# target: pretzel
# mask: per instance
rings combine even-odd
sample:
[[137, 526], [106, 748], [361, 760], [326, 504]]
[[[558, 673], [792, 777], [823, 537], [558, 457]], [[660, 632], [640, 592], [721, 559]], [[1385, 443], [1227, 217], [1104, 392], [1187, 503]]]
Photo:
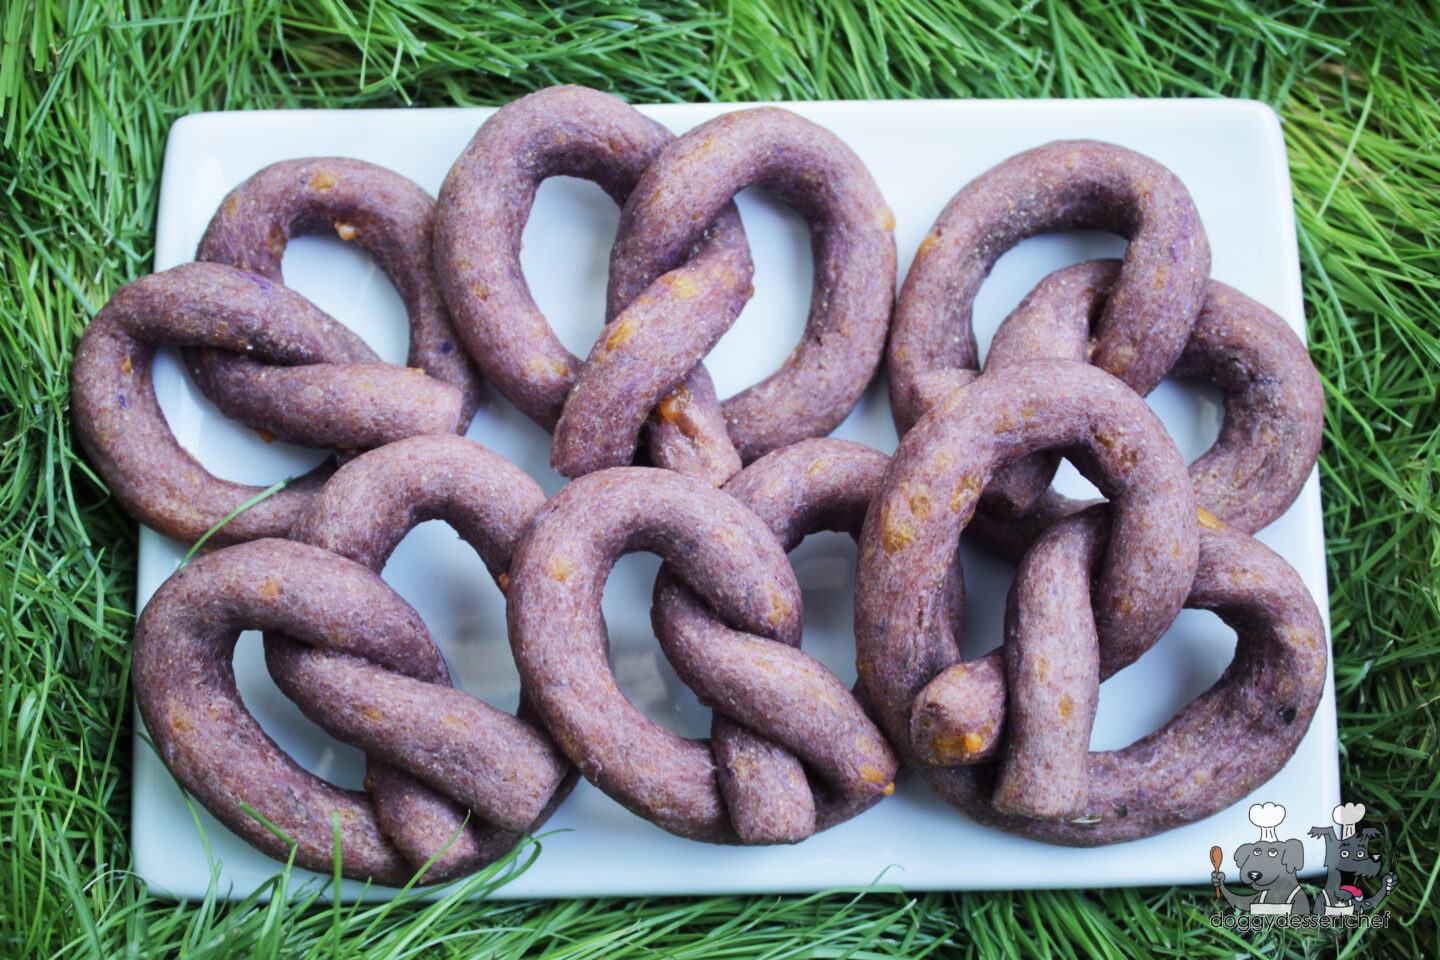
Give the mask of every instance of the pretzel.
[[[455, 388], [461, 393], [461, 414], [455, 430], [463, 434], [480, 402], [483, 388], [473, 364], [459, 343], [436, 282], [431, 253], [435, 201], [412, 181], [386, 168], [360, 160], [341, 158], [309, 158], [283, 161], [264, 167], [232, 190], [220, 204], [199, 245], [197, 260], [231, 264], [283, 284], [282, 259], [290, 237], [334, 231], [343, 241], [353, 241], [370, 254], [392, 282], [405, 305], [411, 323], [408, 364]], [[229, 415], [237, 399], [264, 395], [280, 406], [288, 391], [261, 365], [233, 354], [191, 350], [184, 351], [186, 363], [200, 388]], [[311, 436], [292, 432], [303, 428], [309, 412], [300, 412], [288, 419], [275, 418], [271, 432], [289, 441], [315, 445]]]
[[[815, 283], [805, 334], [781, 370], [721, 404], [729, 436], [745, 463], [773, 449], [833, 430], [852, 410], [877, 369], [883, 350], [893, 301], [895, 267], [894, 216], [862, 162], [842, 141], [820, 126], [780, 108], [759, 108], [726, 114], [698, 126], [665, 148], [647, 169], [625, 205], [611, 261], [610, 304], [643, 303], [655, 283], [679, 275], [673, 289], [688, 289], [685, 255], [702, 236], [704, 227], [746, 186], [761, 186], [787, 201], [809, 224], [815, 264]], [[615, 355], [606, 343], [596, 345], [571, 394], [557, 428], [553, 459], [571, 475], [630, 462], [636, 433], [654, 402], [674, 389], [674, 380], [650, 374], [652, 363], [639, 353]], [[623, 319], [610, 327], [610, 340], [628, 329]], [[698, 305], [682, 322], [691, 325], [700, 314]], [[648, 388], [635, 386], [644, 375]]]
[[1047, 447], [1061, 447], [1113, 502], [1110, 544], [1097, 579], [1094, 600], [1102, 677], [1134, 661], [1159, 638], [1178, 612], [1193, 579], [1198, 531], [1196, 508], [1182, 459], [1157, 418], [1131, 389], [1096, 368], [1075, 362], [1038, 360], [986, 374], [954, 393], [906, 434], [867, 516], [861, 540], [856, 599], [857, 663], [861, 679], [892, 742], [909, 761], [921, 764], [932, 785], [954, 776], [953, 766], [981, 759], [994, 743], [986, 738], [1003, 722], [1003, 696], [976, 697], [976, 690], [1003, 690], [995, 657], [962, 664], [945, 589], [960, 534], [974, 514], [980, 493], [997, 466]]
[[1184, 345], [1199, 308], [1210, 265], [1209, 247], [1197, 212], [1183, 184], [1167, 168], [1142, 155], [1115, 145], [1089, 140], [1056, 141], [1012, 157], [968, 183], [948, 204], [918, 249], [897, 301], [888, 359], [893, 417], [901, 435], [979, 365], [970, 315], [977, 290], [1000, 256], [1024, 239], [1046, 231], [1088, 227], [1117, 233], [1129, 240], [1122, 273], [1105, 305], [1090, 352], [1092, 362], [1146, 394], [1170, 370]]
[[[749, 656], [736, 663], [733, 642], [705, 651], [708, 684], [726, 678], [727, 699], [717, 709], [826, 771], [845, 771], [845, 778], [830, 785], [851, 804], [885, 792], [894, 774], [894, 759], [879, 735], [852, 744], [828, 736], [831, 726], [857, 730], [852, 697], [819, 665], [798, 650], [801, 622], [800, 592], [784, 551], [764, 522], [735, 499], [702, 482], [667, 470], [615, 467], [573, 481], [545, 505], [516, 552], [507, 599], [512, 645], [522, 679], [557, 743], [592, 783], [637, 814], [678, 835], [716, 843], [744, 842], [731, 822], [716, 770], [727, 760], [705, 742], [678, 738], [644, 716], [621, 693], [607, 663], [607, 638], [599, 604], [607, 575], [619, 555], [638, 549], [659, 553], [670, 565], [673, 575], [698, 595], [722, 622], [748, 635]], [[768, 697], [783, 694], [787, 704], [809, 699], [820, 724], [786, 728], [785, 719], [767, 715]], [[793, 672], [783, 675], [766, 671], [780, 662]], [[792, 822], [790, 811], [777, 810], [776, 823]], [[816, 729], [827, 735], [805, 741]]]
[[[314, 394], [308, 408], [328, 411], [317, 423], [316, 438], [336, 447], [373, 446], [415, 434], [453, 431], [460, 410], [456, 390], [409, 369], [379, 362], [361, 340], [302, 297], [262, 276], [219, 264], [191, 263], [137, 280], [119, 289], [86, 329], [77, 348], [72, 380], [77, 432], [83, 446], [117, 498], [131, 514], [162, 533], [184, 542], [194, 542], [263, 489], [217, 479], [179, 445], [167, 425], [154, 393], [150, 370], [156, 346], [167, 343], [208, 347], [256, 356], [271, 365], [266, 376], [285, 377], [297, 394]], [[229, 520], [212, 538], [216, 545], [284, 534], [329, 471], [321, 467]], [[235, 412], [252, 427], [268, 421], [266, 410], [253, 417], [243, 406]]]
[[[1188, 467], [1198, 505], [1218, 522], [1251, 534], [1278, 518], [1297, 497], [1318, 456], [1323, 426], [1323, 388], [1304, 344], [1280, 317], [1239, 291], [1217, 281], [1207, 283], [1201, 311], [1171, 375], [1210, 380], [1224, 389], [1224, 418], [1217, 441]], [[1041, 356], [1083, 360], [1086, 332], [1122, 269], [1119, 260], [1096, 260], [1063, 268], [1045, 277], [998, 329], [986, 359], [986, 371]], [[981, 502], [1001, 517], [1023, 509], [1025, 514], [1000, 523], [994, 516], [977, 518], [987, 541], [1015, 559], [1043, 528], [1093, 503], [1074, 501], [1052, 492], [1036, 498], [1053, 473], [1053, 455], [1037, 455], [998, 472]]]
[[[434, 239], [437, 276], [457, 329], [485, 375], [499, 392], [544, 429], [554, 431], [583, 363], [563, 346], [534, 302], [519, 265], [521, 239], [539, 184], [552, 176], [573, 176], [593, 181], [622, 205], [642, 174], [674, 136], [618, 98], [582, 87], [552, 87], [513, 101], [488, 118], [456, 161], [440, 190]], [[619, 303], [612, 294], [598, 345], [614, 365], [626, 357], [664, 384], [641, 416], [682, 385], [703, 399], [709, 375], [691, 373], [697, 361], [723, 334], [748, 298], [751, 262], [737, 210], [728, 204], [698, 230], [683, 269], [671, 272]], [[718, 484], [741, 467], [717, 414], [703, 417], [697, 409], [685, 413], [686, 432], [670, 429], [652, 441], [651, 458], [659, 465], [670, 463], [670, 443], [688, 467]], [[673, 420], [683, 400], [671, 403]], [[657, 328], [637, 338], [635, 330]]]
[[[838, 679], [796, 649], [756, 642], [759, 638], [720, 623], [666, 565], [657, 577], [653, 618], [657, 638], [678, 676], [707, 702], [727, 705], [727, 713], [713, 716], [711, 744], [721, 768], [719, 786], [736, 832], [743, 843], [796, 842], [863, 811], [883, 797], [867, 784], [894, 781], [896, 761], [864, 767], [874, 752], [887, 757], [889, 750], [837, 755], [827, 747], [830, 743], [885, 742], [882, 734]], [[888, 458], [871, 448], [843, 440], [814, 438], [767, 454], [731, 479], [723, 488], [763, 519], [787, 553], [811, 533], [833, 529], [858, 535], [867, 505], [878, 487]], [[774, 738], [800, 745], [794, 754], [754, 730], [775, 729]], [[826, 783], [867, 783], [847, 795], [830, 789]], [[811, 786], [802, 760], [826, 779]]]
[[1199, 820], [1231, 805], [1271, 778], [1289, 759], [1308, 728], [1327, 678], [1324, 624], [1302, 580], [1284, 560], [1247, 534], [1221, 526], [1202, 528], [1196, 577], [1185, 606], [1213, 611], [1237, 631], [1235, 658], [1219, 680], [1161, 728], [1120, 750], [1088, 752], [1099, 651], [1094, 624], [1087, 614], [1090, 575], [1103, 546], [1104, 516], [1091, 510], [1048, 529], [1022, 562], [1007, 611], [1008, 746], [1000, 764], [958, 768], [932, 781], [944, 798], [976, 821], [1045, 842], [1088, 847], [1133, 840]]
[[373, 570], [337, 554], [293, 541], [267, 539], [236, 545], [195, 560], [163, 583], [140, 616], [134, 640], [134, 687], [140, 710], [160, 756], [182, 785], [237, 834], [268, 854], [285, 859], [292, 849], [263, 822], [292, 841], [297, 865], [326, 873], [334, 870], [335, 830], [339, 831], [343, 875], [390, 884], [406, 883], [422, 865], [408, 861], [386, 835], [367, 794], [338, 788], [305, 771], [267, 737], [239, 699], [231, 662], [238, 633], [246, 627], [279, 632], [314, 649], [303, 655], [272, 641], [266, 650], [272, 673], [291, 689], [305, 687], [320, 693], [300, 707], [328, 732], [412, 774], [508, 829], [522, 829], [541, 815], [565, 772], [549, 741], [527, 725], [450, 687], [444, 662], [418, 615]]
[[[546, 499], [537, 484], [517, 467], [480, 445], [455, 435], [405, 439], [358, 457], [337, 472], [297, 520], [290, 537], [352, 559], [379, 573], [397, 544], [419, 523], [436, 518], [448, 522], [475, 550], [503, 586], [516, 542]], [[427, 882], [458, 876], [494, 861], [514, 847], [522, 835], [515, 825], [534, 813], [531, 806], [507, 814], [509, 828], [468, 821], [468, 809], [438, 790], [372, 755], [367, 780], [380, 826], [411, 864], [418, 866], [435, 859], [426, 875]], [[277, 685], [309, 715], [326, 715], [326, 698], [340, 694], [326, 654], [277, 635], [267, 635], [267, 652]], [[489, 721], [495, 736], [510, 736], [518, 723], [526, 742], [550, 742], [534, 721], [522, 693], [521, 720]], [[572, 788], [577, 774], [571, 769], [539, 814], [522, 829], [533, 833]], [[523, 758], [532, 768], [526, 775], [549, 780], [556, 765], [567, 766], [552, 745], [549, 757]], [[359, 689], [352, 696], [361, 700], [371, 692]], [[508, 760], [508, 747], [497, 751]]]

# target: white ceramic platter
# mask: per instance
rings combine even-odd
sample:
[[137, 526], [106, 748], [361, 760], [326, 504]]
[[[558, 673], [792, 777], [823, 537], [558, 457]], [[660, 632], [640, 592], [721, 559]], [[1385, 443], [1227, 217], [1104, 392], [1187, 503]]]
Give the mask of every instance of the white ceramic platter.
[[[1245, 814], [1251, 801], [1279, 801], [1291, 811], [1280, 834], [1303, 837], [1310, 825], [1326, 825], [1339, 796], [1333, 683], [1326, 696], [1299, 750], [1280, 774], [1235, 807], [1183, 829], [1114, 848], [1070, 849], [1024, 840], [968, 822], [911, 777], [875, 810], [794, 847], [726, 848], [686, 841], [654, 828], [583, 782], [550, 822], [538, 863], [497, 895], [519, 897], [808, 891], [885, 881], [913, 890], [1081, 887], [1208, 882], [1210, 845], [1229, 849], [1258, 835]], [[1272, 307], [1303, 335], [1303, 311], [1291, 195], [1279, 119], [1265, 106], [1250, 102], [1198, 101], [836, 102], [789, 105], [842, 137], [867, 163], [895, 214], [901, 278], [921, 238], [947, 200], [969, 179], [1016, 152], [1059, 138], [1099, 138], [1137, 149], [1171, 167], [1189, 187], [1209, 233], [1214, 275]], [[323, 155], [356, 157], [389, 166], [433, 192], [490, 109], [219, 113], [184, 117], [172, 129], [165, 162], [156, 251], [157, 270], [188, 261], [223, 194], [263, 165], [287, 158]], [[506, 710], [516, 706], [519, 682], [505, 640], [503, 598], [473, 554], [446, 526], [431, 522], [411, 533], [383, 574], [424, 616], [465, 689]], [[601, 321], [607, 255], [619, 216], [612, 202], [590, 183], [557, 178], [542, 186], [524, 240], [523, 265], [537, 300], [570, 350], [584, 356]], [[754, 255], [756, 296], [707, 361], [723, 397], [777, 368], [800, 337], [811, 283], [808, 236], [802, 221], [764, 194], [747, 190], [739, 202]], [[149, 745], [135, 742], [133, 838], [137, 869], [156, 888], [183, 897], [203, 895], [217, 861], [222, 891], [243, 896], [275, 872], [278, 864], [243, 843], [201, 809], [197, 819]], [[1234, 634], [1211, 615], [1186, 611], [1156, 648], [1103, 686], [1092, 746], [1116, 748], [1154, 729], [1219, 676], [1234, 651]], [[709, 717], [661, 658], [648, 626], [649, 593], [659, 560], [640, 554], [620, 561], [603, 602], [620, 686], [650, 715], [682, 735], [706, 736]], [[386, 279], [360, 251], [333, 238], [298, 238], [283, 264], [288, 283], [361, 333], [386, 360], [404, 361], [404, 308]], [[180, 442], [219, 476], [264, 486], [318, 462], [318, 453], [265, 442], [227, 421], [188, 384], [172, 353], [162, 353], [154, 377], [161, 403]], [[805, 596], [805, 646], [848, 683], [854, 680], [851, 598], [856, 558], [852, 541], [830, 534], [811, 537], [792, 555]], [[362, 781], [362, 754], [329, 738], [278, 693], [264, 672], [257, 634], [243, 636], [235, 663], [243, 698], [273, 737], [311, 771], [354, 788]], [[1002, 259], [980, 294], [974, 317], [982, 349], [1000, 320], [1040, 278], [1057, 267], [1094, 256], [1119, 256], [1124, 242], [1104, 234], [1075, 233], [1028, 240]], [[491, 390], [468, 435], [518, 463], [552, 493], [564, 482], [548, 468], [548, 436]], [[1296, 504], [1261, 536], [1299, 571], [1323, 612], [1327, 601], [1318, 480], [1313, 474]], [[1166, 382], [1149, 398], [1189, 459], [1213, 443], [1222, 416], [1217, 391]], [[967, 549], [967, 654], [976, 655], [997, 644], [1010, 568]], [[892, 452], [896, 444], [882, 378], [836, 434]], [[185, 554], [181, 546], [146, 529], [141, 538], [139, 600], [145, 602]], [[671, 105], [641, 108], [679, 133], [732, 105]], [[1088, 487], [1067, 465], [1061, 481], [1074, 494]]]

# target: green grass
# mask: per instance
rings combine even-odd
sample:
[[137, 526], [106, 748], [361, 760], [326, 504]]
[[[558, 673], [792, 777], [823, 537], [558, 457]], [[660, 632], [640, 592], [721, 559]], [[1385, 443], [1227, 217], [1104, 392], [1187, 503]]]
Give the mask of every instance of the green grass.
[[[1127, 1], [1098, 4], [845, 0], [816, 11], [801, 3], [647, 1], [493, 5], [379, 1], [355, 10], [329, 0], [308, 3], [13, 0], [0, 13], [0, 618], [0, 956], [369, 957], [448, 956], [644, 957], [1185, 956], [1440, 955], [1440, 928], [1430, 902], [1440, 870], [1440, 782], [1436, 722], [1440, 661], [1440, 412], [1440, 204], [1440, 11], [1432, 4], [1194, 0], [1158, 8]], [[191, 111], [260, 107], [492, 104], [558, 80], [595, 85], [640, 101], [827, 97], [1236, 96], [1267, 100], [1284, 118], [1296, 198], [1311, 342], [1329, 397], [1322, 466], [1345, 792], [1379, 814], [1400, 877], [1390, 929], [1348, 938], [1216, 934], [1209, 929], [1207, 891], [1183, 888], [1090, 892], [906, 895], [890, 888], [857, 895], [495, 903], [470, 900], [333, 908], [274, 880], [269, 901], [174, 903], [155, 898], [130, 874], [128, 636], [133, 622], [136, 531], [74, 448], [67, 407], [70, 354], [85, 322], [119, 284], [149, 271], [162, 150], [170, 123]]]

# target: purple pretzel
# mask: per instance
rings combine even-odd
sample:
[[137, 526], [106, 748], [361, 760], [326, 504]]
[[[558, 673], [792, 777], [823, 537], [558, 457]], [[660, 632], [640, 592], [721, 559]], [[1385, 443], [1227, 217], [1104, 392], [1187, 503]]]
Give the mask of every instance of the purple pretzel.
[[[356, 458], [335, 474], [296, 522], [291, 537], [352, 559], [379, 573], [396, 546], [419, 522], [444, 519], [473, 547], [504, 589], [513, 548], [546, 498], [535, 482], [512, 464], [478, 444], [454, 435], [404, 439]], [[532, 806], [506, 812], [508, 826], [497, 826], [477, 808], [467, 824], [470, 809], [390, 764], [371, 755], [367, 779], [381, 827], [410, 862], [418, 867], [435, 858], [425, 880], [435, 881], [469, 873], [509, 852], [522, 836], [515, 826], [534, 813]], [[277, 685], [308, 714], [326, 715], [326, 697], [345, 696], [364, 699], [370, 690], [340, 691], [320, 652], [277, 635], [267, 635], [267, 654]], [[519, 721], [498, 712], [491, 724], [498, 737], [517, 737], [525, 742], [550, 742], [523, 703]], [[532, 767], [529, 775], [548, 779], [567, 765], [551, 745], [550, 753], [518, 758]], [[577, 776], [572, 768], [525, 832], [534, 832], [572, 788]], [[503, 746], [498, 755], [507, 763], [517, 762], [511, 751]]]
[[[361, 340], [299, 295], [258, 275], [220, 264], [190, 263], [122, 286], [88, 326], [77, 348], [72, 380], [77, 433], [84, 449], [123, 506], [142, 522], [179, 541], [193, 542], [263, 490], [215, 478], [176, 442], [155, 396], [150, 370], [156, 346], [167, 343], [247, 353], [267, 362], [270, 375], [291, 377], [301, 390], [318, 394], [328, 415], [318, 420], [315, 440], [339, 447], [377, 446], [410, 435], [453, 431], [460, 412], [456, 389], [408, 368], [378, 362]], [[287, 534], [295, 517], [329, 471], [323, 467], [230, 519], [212, 538], [216, 545]], [[265, 417], [251, 417], [244, 407], [236, 412], [253, 427]]]
[[953, 766], [981, 759], [986, 723], [997, 726], [1003, 718], [1003, 698], [975, 701], [973, 671], [994, 671], [993, 661], [962, 662], [945, 590], [960, 534], [973, 515], [981, 492], [997, 467], [1044, 448], [1061, 447], [1112, 500], [1113, 526], [1094, 597], [1102, 673], [1107, 675], [1140, 657], [1173, 621], [1193, 580], [1199, 523], [1184, 464], [1158, 419], [1131, 389], [1096, 368], [1075, 362], [1038, 360], [980, 376], [922, 419], [903, 440], [867, 517], [861, 541], [856, 601], [857, 662], [861, 679], [889, 736], [908, 760], [923, 763], [932, 784], [954, 775]]
[[[435, 254], [440, 284], [460, 335], [490, 382], [524, 413], [547, 430], [554, 430], [584, 365], [561, 344], [534, 302], [519, 265], [521, 237], [540, 183], [552, 176], [572, 176], [594, 181], [621, 204], [673, 135], [614, 96], [574, 86], [548, 88], [505, 105], [484, 123], [456, 162], [441, 189], [436, 219]], [[666, 385], [642, 410], [640, 423], [662, 399], [683, 387], [703, 400], [710, 381], [696, 362], [730, 326], [749, 294], [751, 263], [738, 212], [727, 204], [700, 225], [682, 268], [662, 276], [619, 303], [612, 296], [595, 353], [611, 364], [634, 363]], [[739, 469], [741, 462], [726, 438], [718, 413], [706, 414], [698, 403], [682, 413], [673, 402], [670, 418], [685, 428], [661, 429], [651, 442], [651, 457], [657, 464], [670, 465], [672, 444], [683, 467], [718, 484]], [[632, 453], [640, 422], [628, 439]], [[562, 472], [579, 475], [558, 461]]]
[[[822, 127], [780, 108], [761, 108], [725, 114], [695, 128], [665, 148], [644, 173], [626, 203], [611, 260], [610, 308], [644, 302], [654, 284], [689, 270], [685, 260], [710, 223], [745, 186], [760, 185], [786, 200], [809, 223], [815, 263], [815, 285], [805, 335], [782, 369], [720, 405], [730, 437], [746, 463], [773, 449], [833, 430], [853, 409], [880, 363], [893, 301], [895, 268], [894, 217], [862, 162], [843, 142]], [[556, 433], [553, 460], [571, 475], [629, 462], [636, 434], [653, 405], [676, 388], [676, 378], [658, 374], [657, 359], [640, 354], [614, 355], [607, 344], [598, 343], [567, 402]], [[632, 336], [624, 319], [612, 324], [610, 336]], [[699, 358], [713, 343], [687, 346], [685, 356]], [[703, 286], [677, 280], [672, 289], [699, 292]], [[695, 319], [677, 314], [675, 322], [688, 327]]]
[[[677, 737], [644, 716], [621, 693], [607, 663], [607, 637], [599, 603], [609, 571], [621, 553], [649, 550], [665, 557], [674, 576], [707, 603], [719, 621], [747, 634], [744, 653], [726, 639], [705, 647], [703, 687], [728, 691], [716, 709], [795, 754], [809, 759], [846, 803], [862, 805], [891, 785], [895, 758], [879, 735], [814, 739], [817, 730], [864, 730], [852, 696], [826, 669], [798, 650], [801, 614], [799, 589], [783, 548], [762, 520], [733, 497], [669, 470], [614, 467], [573, 481], [545, 505], [516, 552], [507, 601], [511, 638], [521, 677], [558, 744], [587, 778], [632, 811], [681, 836], [717, 843], [742, 843], [717, 780], [717, 766], [736, 762], [704, 742]], [[810, 700], [818, 725], [797, 727], [765, 710], [765, 704], [801, 702]], [[793, 822], [789, 811], [776, 811], [776, 824]], [[789, 789], [773, 799], [782, 804], [794, 794]], [[694, 629], [717, 624], [704, 615]], [[751, 836], [769, 839], [767, 829]]]
[[522, 829], [542, 815], [565, 772], [548, 739], [523, 723], [451, 687], [443, 660], [418, 615], [376, 573], [361, 564], [316, 547], [285, 540], [266, 539], [236, 545], [202, 557], [179, 570], [160, 587], [140, 617], [133, 642], [136, 701], [161, 758], [183, 786], [233, 831], [266, 853], [283, 860], [293, 852], [297, 865], [326, 873], [333, 871], [337, 829], [343, 875], [390, 884], [406, 883], [420, 868], [391, 843], [367, 794], [340, 789], [303, 770], [268, 737], [241, 703], [231, 663], [237, 637], [246, 627], [278, 632], [314, 649], [298, 656], [273, 643], [267, 652], [272, 670], [290, 687], [319, 694], [301, 707], [329, 732], [439, 789], [509, 829]]

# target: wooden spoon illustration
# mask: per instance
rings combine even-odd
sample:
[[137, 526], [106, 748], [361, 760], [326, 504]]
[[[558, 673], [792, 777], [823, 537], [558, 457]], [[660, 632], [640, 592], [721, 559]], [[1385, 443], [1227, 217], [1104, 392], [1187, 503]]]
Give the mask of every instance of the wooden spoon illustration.
[[[1219, 872], [1223, 858], [1223, 852], [1220, 846], [1213, 846], [1210, 850], [1210, 859], [1214, 870]], [[1215, 888], [1215, 895], [1218, 899], [1221, 895], [1220, 887], [1217, 884]]]

